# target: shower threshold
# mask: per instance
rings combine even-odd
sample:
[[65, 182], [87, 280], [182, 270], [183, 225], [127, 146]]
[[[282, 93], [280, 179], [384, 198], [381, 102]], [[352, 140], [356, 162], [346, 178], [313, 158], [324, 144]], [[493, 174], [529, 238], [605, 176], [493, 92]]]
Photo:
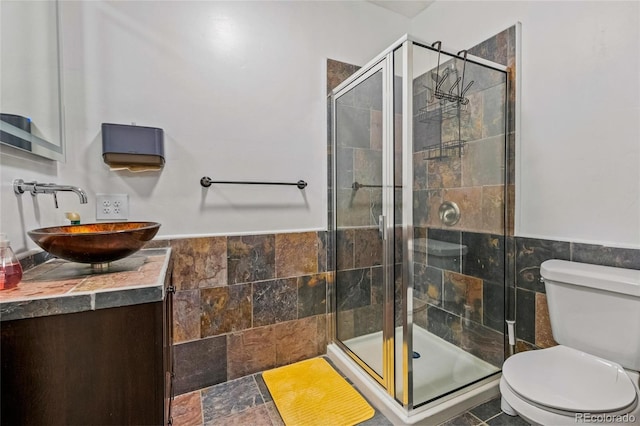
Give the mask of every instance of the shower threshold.
[[[379, 384], [358, 367], [356, 363], [335, 344], [328, 345], [327, 354], [371, 401], [389, 418], [405, 424], [416, 424], [428, 418], [428, 424], [444, 421], [498, 395], [499, 368], [488, 363], [420, 327], [413, 325], [413, 351], [419, 353], [421, 357], [413, 359], [413, 400], [416, 405], [429, 400], [433, 401], [408, 413], [381, 388]], [[344, 343], [350, 350], [359, 355], [364, 362], [375, 371], [382, 371], [382, 332], [377, 332], [347, 340]], [[402, 399], [402, 358], [396, 357], [396, 394], [398, 399]], [[402, 346], [402, 330], [399, 326], [396, 330], [396, 353], [400, 353]], [[391, 412], [386, 411], [383, 406], [387, 407]]]

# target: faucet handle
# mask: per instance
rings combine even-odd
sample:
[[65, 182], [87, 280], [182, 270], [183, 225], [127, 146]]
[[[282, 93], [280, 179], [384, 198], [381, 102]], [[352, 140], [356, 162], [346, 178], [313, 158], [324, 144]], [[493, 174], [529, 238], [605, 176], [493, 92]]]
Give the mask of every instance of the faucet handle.
[[15, 179], [13, 182], [13, 188], [15, 193], [19, 195], [24, 193], [25, 191], [30, 190], [29, 186], [31, 186], [36, 182], [26, 182], [22, 179]]

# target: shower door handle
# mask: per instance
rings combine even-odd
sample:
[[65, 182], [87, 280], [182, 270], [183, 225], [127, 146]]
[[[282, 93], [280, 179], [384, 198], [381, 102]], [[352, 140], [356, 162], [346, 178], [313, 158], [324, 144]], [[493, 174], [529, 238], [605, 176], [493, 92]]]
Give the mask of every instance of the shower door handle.
[[379, 235], [380, 239], [385, 240], [385, 217], [384, 215], [380, 215], [379, 218], [379, 229], [378, 227]]

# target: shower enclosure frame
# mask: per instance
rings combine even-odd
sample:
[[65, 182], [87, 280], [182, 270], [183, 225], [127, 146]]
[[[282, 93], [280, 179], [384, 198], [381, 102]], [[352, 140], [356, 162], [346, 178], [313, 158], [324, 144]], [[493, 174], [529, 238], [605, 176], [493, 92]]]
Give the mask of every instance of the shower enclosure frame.
[[[413, 371], [409, 356], [413, 351], [413, 286], [414, 282], [413, 259], [413, 195], [411, 183], [413, 179], [413, 163], [411, 159], [413, 151], [413, 45], [437, 52], [438, 50], [427, 43], [406, 34], [334, 89], [330, 96], [332, 163], [331, 169], [333, 186], [333, 193], [330, 201], [332, 246], [330, 260], [337, 274], [336, 244], [337, 218], [337, 144], [336, 101], [345, 90], [349, 90], [354, 83], [365, 80], [376, 72], [382, 71], [383, 134], [382, 193], [382, 213], [384, 220], [382, 225], [384, 282], [383, 289], [383, 376], [379, 375], [337, 338], [337, 322], [338, 318], [336, 280], [328, 288], [329, 311], [328, 320], [328, 343], [334, 344], [371, 378], [383, 387], [388, 396], [397, 403], [401, 403], [405, 415], [425, 411], [437, 403], [456, 398], [462, 391], [446, 394], [436, 400], [414, 406], [413, 395]], [[393, 106], [395, 61], [394, 54], [398, 49], [402, 49], [402, 216], [401, 224], [402, 234], [402, 337], [402, 372], [395, 372], [395, 331], [394, 269], [393, 265], [395, 221], [394, 214], [394, 110]], [[448, 56], [493, 69], [508, 74], [508, 67], [472, 55], [462, 56], [442, 50]], [[500, 372], [465, 386], [464, 391], [476, 389], [496, 393]], [[504, 119], [505, 154], [508, 147], [506, 141], [509, 130], [508, 104], [504, 102]], [[401, 379], [403, 388], [401, 402], [396, 397], [396, 378]], [[505, 78], [506, 93], [509, 93], [509, 78]], [[505, 285], [505, 306], [508, 298]], [[507, 213], [505, 207], [504, 212], [506, 225]], [[505, 167], [505, 189], [507, 180]]]

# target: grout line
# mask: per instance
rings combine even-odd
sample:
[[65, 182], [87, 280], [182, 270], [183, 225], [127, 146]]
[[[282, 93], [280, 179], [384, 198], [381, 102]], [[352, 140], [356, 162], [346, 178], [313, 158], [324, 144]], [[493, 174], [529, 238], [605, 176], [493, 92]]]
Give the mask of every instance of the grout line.
[[266, 401], [263, 393], [258, 384], [256, 377], [257, 374], [260, 374], [258, 373], [254, 373], [256, 374], [252, 374], [251, 376], [257, 389], [260, 396], [262, 400], [262, 405], [266, 404]]
[[259, 405], [263, 405], [266, 403], [264, 399], [264, 395], [263, 395], [261, 390], [260, 389], [260, 385], [258, 385], [258, 381], [256, 380], [256, 376], [257, 375], [253, 374], [251, 375], [251, 379], [253, 379], [253, 383], [256, 387], [257, 390], [258, 388], [258, 395], [260, 395], [260, 399], [262, 400], [262, 404]]
[[[274, 410], [269, 410], [267, 407], [269, 417], [271, 422], [273, 426], [278, 426], [276, 425], [284, 424], [284, 419], [283, 421], [282, 416], [279, 411], [279, 410], [274, 401], [269, 401], [272, 403], [273, 409]], [[276, 417], [277, 415], [277, 418], [273, 418]]]
[[501, 410], [500, 412], [485, 420], [484, 421], [485, 423], [499, 416], [504, 413]]
[[478, 422], [481, 422], [476, 424], [484, 424], [484, 421], [480, 418], [472, 413], [471, 411], [467, 411], [468, 414], [474, 418], [477, 419]]
[[201, 424], [204, 425], [204, 404], [203, 399], [202, 390], [198, 390], [198, 393], [200, 402]]

